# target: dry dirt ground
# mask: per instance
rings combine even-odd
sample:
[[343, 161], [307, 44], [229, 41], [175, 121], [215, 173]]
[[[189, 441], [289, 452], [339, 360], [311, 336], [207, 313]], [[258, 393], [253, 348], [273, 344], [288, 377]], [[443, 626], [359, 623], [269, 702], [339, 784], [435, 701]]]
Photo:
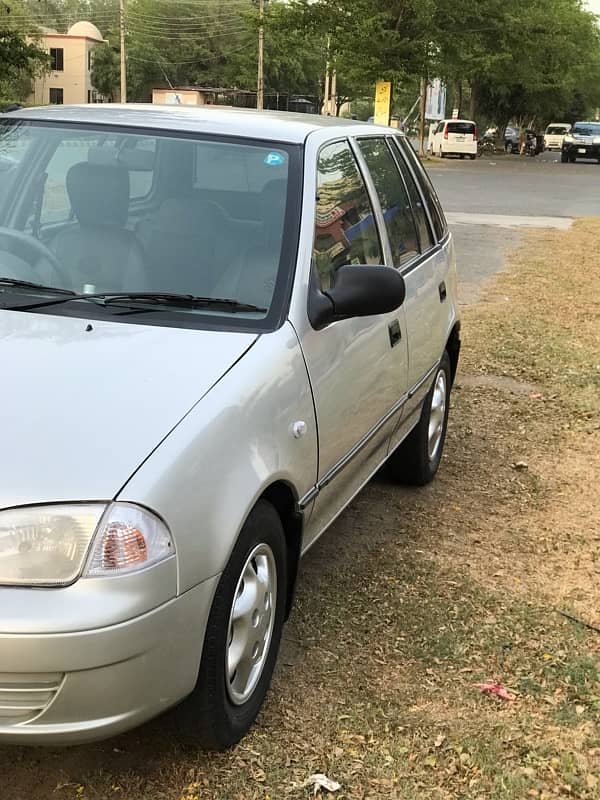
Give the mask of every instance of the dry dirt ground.
[[[600, 220], [578, 221], [570, 232], [533, 232], [480, 304], [465, 311], [463, 359], [453, 397], [450, 429], [442, 469], [433, 485], [418, 491], [397, 488], [382, 474], [375, 478], [305, 559], [296, 607], [290, 622], [274, 685], [256, 729], [232, 752], [208, 755], [178, 741], [172, 714], [108, 743], [66, 750], [0, 749], [0, 800], [209, 800], [304, 798], [312, 793], [301, 785], [312, 773], [323, 772], [341, 784], [335, 800], [366, 798], [470, 798], [474, 799], [600, 798], [600, 633], [583, 624], [600, 626], [600, 263]], [[515, 696], [511, 702], [482, 694], [473, 684], [489, 680], [502, 682]]]

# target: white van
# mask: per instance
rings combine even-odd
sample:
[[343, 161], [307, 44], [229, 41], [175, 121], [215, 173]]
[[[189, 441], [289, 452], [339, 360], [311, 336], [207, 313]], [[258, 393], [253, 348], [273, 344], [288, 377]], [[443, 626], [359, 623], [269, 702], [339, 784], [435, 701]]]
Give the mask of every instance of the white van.
[[462, 159], [467, 155], [472, 159], [477, 158], [477, 127], [475, 121], [456, 119], [441, 120], [437, 126], [433, 126], [430, 130], [428, 149], [431, 154], [443, 158], [449, 155], [459, 155]]
[[544, 150], [555, 150], [560, 151], [562, 148], [564, 137], [571, 130], [571, 125], [567, 123], [551, 123], [546, 129], [544, 135]]

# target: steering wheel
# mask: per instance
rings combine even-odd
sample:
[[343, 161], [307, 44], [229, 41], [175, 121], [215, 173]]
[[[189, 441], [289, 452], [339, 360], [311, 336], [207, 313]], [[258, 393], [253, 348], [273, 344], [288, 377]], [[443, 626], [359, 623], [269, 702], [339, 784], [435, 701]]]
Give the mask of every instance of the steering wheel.
[[[40, 277], [36, 271], [36, 264], [41, 260], [46, 260], [50, 265], [54, 271], [62, 288], [69, 288], [71, 283], [70, 277], [64, 270], [62, 266], [52, 251], [42, 242], [38, 239], [21, 231], [14, 229], [0, 226], [0, 242], [5, 238], [13, 241], [18, 246], [14, 248], [17, 252], [11, 249], [7, 250], [20, 258], [19, 250], [26, 251], [25, 259], [31, 268], [32, 275], [32, 279], [40, 283]], [[23, 275], [2, 275], [2, 277], [8, 277], [23, 278]], [[26, 254], [31, 254], [32, 258], [28, 258]]]

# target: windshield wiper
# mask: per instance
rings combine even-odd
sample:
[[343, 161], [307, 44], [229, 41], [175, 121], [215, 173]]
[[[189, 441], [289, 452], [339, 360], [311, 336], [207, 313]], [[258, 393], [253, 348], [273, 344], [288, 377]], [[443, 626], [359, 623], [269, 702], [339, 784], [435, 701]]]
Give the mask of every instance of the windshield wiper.
[[232, 312], [257, 312], [266, 313], [267, 309], [251, 304], [228, 298], [200, 297], [188, 294], [161, 292], [118, 292], [86, 293], [78, 294], [70, 291], [69, 296], [18, 307], [18, 310], [32, 310], [38, 308], [61, 304], [73, 300], [104, 300], [103, 306], [106, 306], [128, 300], [137, 302], [160, 305], [167, 307], [195, 308], [222, 307]]
[[8, 287], [33, 289], [48, 292], [52, 292], [71, 296], [75, 296], [77, 293], [71, 290], [37, 283], [19, 279], [7, 277], [0, 277], [0, 286], [4, 286]]

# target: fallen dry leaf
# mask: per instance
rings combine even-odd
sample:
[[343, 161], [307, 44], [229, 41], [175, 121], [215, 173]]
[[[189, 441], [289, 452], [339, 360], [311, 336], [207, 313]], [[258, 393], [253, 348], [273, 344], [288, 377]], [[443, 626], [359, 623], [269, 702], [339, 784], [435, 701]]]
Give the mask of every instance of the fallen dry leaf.
[[511, 701], [515, 700], [515, 695], [508, 691], [502, 684], [490, 681], [484, 683], [474, 684], [474, 687], [479, 689], [483, 694], [492, 695], [506, 701]]
[[341, 790], [341, 785], [320, 772], [312, 775], [306, 780], [302, 786], [306, 788], [310, 786], [314, 786], [314, 795], [316, 796], [321, 789], [324, 789], [329, 792], [335, 792]]

